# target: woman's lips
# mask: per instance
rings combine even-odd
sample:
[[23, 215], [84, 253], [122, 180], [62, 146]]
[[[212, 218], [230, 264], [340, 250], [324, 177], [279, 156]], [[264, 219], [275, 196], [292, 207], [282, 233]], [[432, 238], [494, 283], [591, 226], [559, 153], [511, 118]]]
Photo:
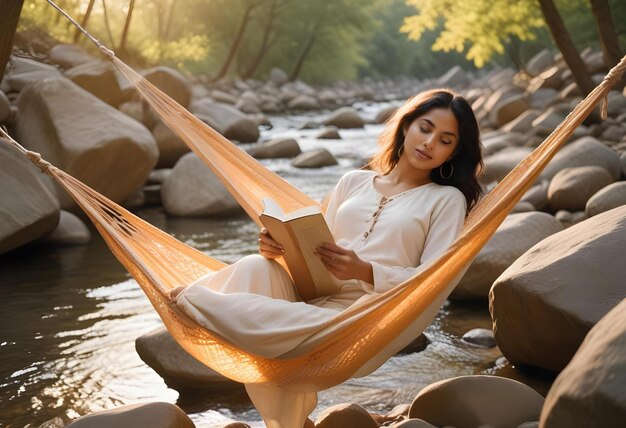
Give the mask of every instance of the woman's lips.
[[427, 154], [421, 150], [419, 149], [415, 149], [418, 154], [418, 156], [424, 159], [428, 159], [429, 160], [433, 158], [431, 157]]

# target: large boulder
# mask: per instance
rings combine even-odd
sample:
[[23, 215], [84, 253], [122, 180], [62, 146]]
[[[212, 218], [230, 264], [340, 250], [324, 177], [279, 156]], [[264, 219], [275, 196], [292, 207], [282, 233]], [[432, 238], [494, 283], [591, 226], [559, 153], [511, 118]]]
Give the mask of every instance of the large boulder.
[[480, 426], [509, 427], [515, 427], [524, 422], [538, 420], [544, 400], [542, 396], [531, 388], [517, 381], [495, 376], [475, 375], [473, 376], [462, 376], [433, 383], [422, 390], [416, 396], [409, 410], [409, 418], [418, 418], [439, 427], [446, 426], [453, 426], [457, 428], [475, 428]]
[[[116, 202], [123, 202], [140, 188], [157, 162], [158, 151], [154, 138], [144, 126], [105, 103], [67, 79], [46, 79], [22, 90], [18, 99], [19, 114], [16, 129], [18, 138], [25, 147], [40, 153], [48, 161]], [[57, 187], [57, 195], [63, 208], [76, 207], [64, 191]]]
[[94, 412], [82, 417], [67, 425], [67, 428], [100, 428], [123, 427], [145, 428], [149, 427], [170, 428], [194, 428], [195, 426], [189, 417], [177, 406], [169, 403], [159, 402], [143, 403], [121, 406], [113, 409]]
[[159, 120], [152, 131], [159, 150], [159, 159], [156, 168], [169, 168], [174, 166], [178, 159], [190, 151], [189, 147], [163, 122]]
[[185, 108], [189, 106], [191, 99], [192, 90], [191, 85], [185, 77], [180, 72], [168, 67], [161, 66], [152, 68], [142, 73], [145, 78]]
[[614, 180], [619, 180], [621, 173], [621, 163], [618, 154], [613, 150], [592, 137], [584, 137], [566, 145], [558, 152], [545, 169], [543, 175], [547, 178], [552, 178], [561, 170], [568, 167], [591, 166], [599, 166], [604, 168], [613, 176]]
[[540, 212], [524, 212], [508, 216], [492, 237], [475, 258], [460, 282], [451, 294], [451, 299], [487, 299], [493, 282], [518, 258], [534, 245], [545, 238], [564, 229], [559, 222], [551, 215]]
[[534, 209], [541, 211], [548, 207], [549, 203], [547, 195], [549, 184], [549, 180], [542, 180], [529, 189], [521, 198], [521, 202], [527, 202], [533, 205]]
[[593, 327], [570, 362], [556, 379], [546, 397], [540, 420], [542, 427], [553, 428], [583, 426], [589, 428], [621, 427], [626, 419], [626, 396], [625, 392], [626, 378], [626, 298], [618, 304]]
[[65, 74], [69, 78], [75, 83], [108, 104], [116, 107], [121, 103], [122, 95], [118, 81], [112, 66], [110, 62], [98, 61], [82, 64], [67, 70]]
[[597, 215], [601, 213], [626, 204], [626, 181], [613, 183], [603, 188], [592, 196], [586, 203], [585, 210], [586, 214], [590, 217]]
[[167, 330], [163, 327], [138, 337], [135, 342], [136, 351], [142, 360], [162, 377], [167, 385], [178, 390], [211, 390], [217, 392], [229, 389], [242, 389], [243, 385], [223, 376], [201, 363], [189, 354], [175, 341]]
[[230, 105], [216, 102], [206, 98], [200, 100], [194, 101], [191, 106], [191, 111], [200, 116], [206, 116], [210, 119], [209, 124], [213, 126], [220, 133], [227, 138], [242, 142], [256, 142], [260, 134], [257, 125], [246, 116], [242, 112]]
[[56, 199], [44, 185], [41, 172], [23, 155], [8, 145], [8, 141], [0, 138], [0, 198], [0, 250], [0, 254], [4, 253], [36, 239], [41, 236], [55, 229], [59, 221], [59, 205]]
[[93, 56], [83, 49], [81, 46], [72, 44], [57, 44], [48, 52], [48, 61], [54, 64], [56, 64], [66, 69], [97, 60], [97, 58]]
[[162, 199], [164, 208], [167, 213], [175, 216], [196, 217], [222, 216], [240, 213], [242, 209], [211, 170], [193, 153], [188, 153], [179, 159], [172, 171], [163, 182], [162, 189]]
[[340, 129], [353, 128], [364, 128], [364, 121], [354, 109], [350, 107], [343, 107], [333, 112], [324, 122], [324, 125], [329, 126], [334, 126]]
[[604, 168], [597, 166], [583, 166], [581, 167], [565, 168], [557, 173], [550, 182], [548, 189], [548, 199], [551, 206], [556, 210], [579, 211], [584, 210], [586, 204], [590, 197], [600, 190], [614, 181], [610, 173]]
[[544, 239], [519, 258], [495, 281], [490, 293], [490, 308], [497, 345], [504, 355], [512, 364], [534, 366], [556, 371], [563, 370], [593, 325], [626, 296], [625, 280], [626, 274], [626, 263], [615, 262], [623, 252], [626, 239], [626, 205], [598, 215]]

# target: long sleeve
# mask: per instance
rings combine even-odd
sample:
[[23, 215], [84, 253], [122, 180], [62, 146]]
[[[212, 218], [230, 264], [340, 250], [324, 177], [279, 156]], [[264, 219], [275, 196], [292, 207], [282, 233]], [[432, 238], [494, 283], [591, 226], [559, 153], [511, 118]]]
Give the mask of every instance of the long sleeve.
[[374, 283], [373, 291], [380, 293], [386, 291], [416, 275], [426, 263], [439, 257], [461, 233], [463, 227], [466, 211], [466, 203], [463, 194], [455, 189], [455, 193], [451, 191], [447, 197], [434, 207], [420, 259], [419, 265], [415, 267], [387, 266], [370, 260], [373, 269]]

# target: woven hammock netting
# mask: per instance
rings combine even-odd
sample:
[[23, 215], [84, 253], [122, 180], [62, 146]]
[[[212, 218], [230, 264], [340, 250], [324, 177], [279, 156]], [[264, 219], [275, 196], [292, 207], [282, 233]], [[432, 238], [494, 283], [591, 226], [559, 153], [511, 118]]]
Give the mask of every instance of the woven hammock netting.
[[[68, 191], [90, 218], [114, 254], [138, 282], [174, 338], [183, 348], [201, 362], [230, 379], [244, 383], [271, 383], [295, 391], [312, 392], [332, 387], [352, 377], [369, 373], [416, 337], [428, 326], [475, 256], [487, 242], [522, 196], [532, 185], [550, 160], [600, 101], [604, 102], [610, 88], [618, 81], [626, 66], [625, 56], [596, 89], [580, 102], [554, 132], [477, 204], [468, 217], [462, 234], [440, 258], [429, 263], [414, 277], [393, 289], [352, 306], [320, 325], [318, 330], [287, 354], [276, 358], [263, 358], [231, 345], [216, 332], [208, 331], [180, 311], [167, 297], [170, 289], [190, 283], [212, 271], [222, 269], [225, 264], [176, 240], [42, 159], [39, 155], [19, 147], [30, 159]], [[262, 208], [262, 198], [271, 197], [287, 212], [319, 204], [276, 175], [189, 112], [113, 55], [109, 55], [114, 65], [132, 84], [157, 114], [212, 170], [256, 223]]]

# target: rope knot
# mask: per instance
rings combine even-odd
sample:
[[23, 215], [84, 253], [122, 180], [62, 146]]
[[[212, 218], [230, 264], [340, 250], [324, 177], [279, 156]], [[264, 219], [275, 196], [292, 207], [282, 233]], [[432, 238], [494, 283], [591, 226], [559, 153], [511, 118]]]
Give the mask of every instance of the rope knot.
[[48, 173], [50, 170], [52, 166], [49, 162], [45, 160], [41, 157], [40, 153], [30, 151], [26, 151], [26, 156], [38, 167], [44, 172]]
[[115, 53], [110, 49], [109, 49], [105, 46], [101, 44], [98, 45], [98, 46], [101, 53], [110, 58], [111, 59], [113, 59], [115, 57]]

